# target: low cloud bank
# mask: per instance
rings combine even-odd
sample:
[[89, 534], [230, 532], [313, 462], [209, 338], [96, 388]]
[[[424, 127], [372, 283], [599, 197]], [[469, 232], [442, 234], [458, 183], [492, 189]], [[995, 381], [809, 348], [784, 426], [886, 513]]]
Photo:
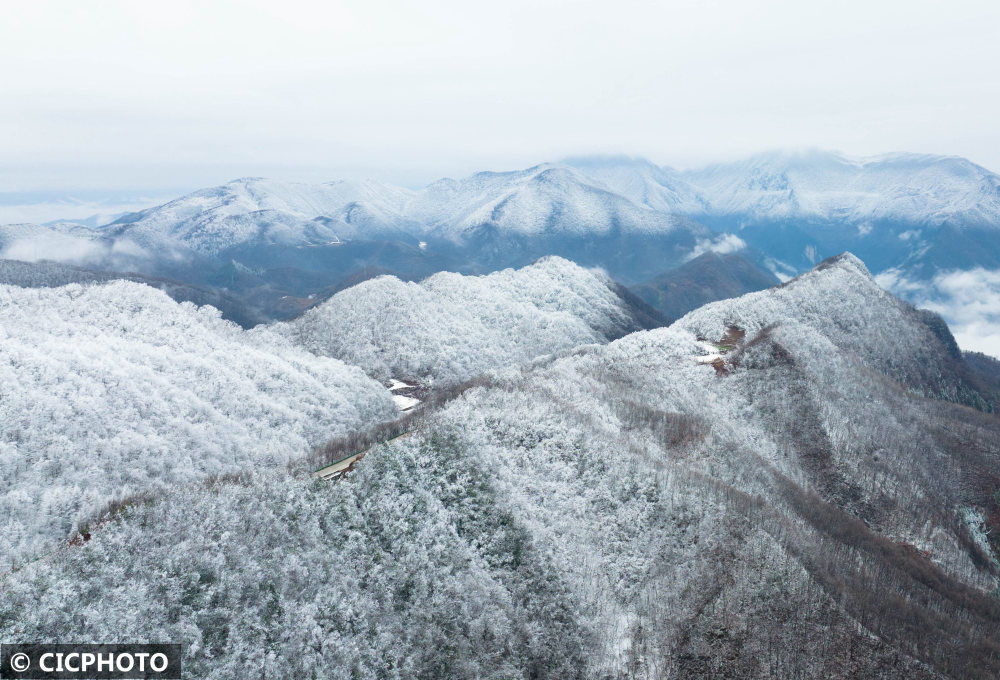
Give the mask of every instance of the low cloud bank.
[[49, 261], [72, 265], [111, 269], [127, 269], [133, 266], [140, 260], [144, 260], [150, 257], [149, 252], [130, 239], [117, 239], [113, 240], [102, 238], [97, 233], [63, 233], [58, 231], [40, 227], [40, 231], [34, 235], [13, 239], [5, 246], [0, 249], [0, 259], [17, 260], [27, 262]]
[[878, 282], [885, 288], [921, 307], [937, 312], [947, 321], [961, 349], [983, 352], [1000, 358], [1000, 270], [975, 269], [941, 272], [928, 282], [914, 281], [905, 277], [899, 270], [891, 269], [877, 276]]

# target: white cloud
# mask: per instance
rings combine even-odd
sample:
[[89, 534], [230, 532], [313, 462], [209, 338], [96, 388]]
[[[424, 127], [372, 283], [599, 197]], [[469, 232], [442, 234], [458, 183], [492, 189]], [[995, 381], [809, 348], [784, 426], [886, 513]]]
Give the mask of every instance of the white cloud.
[[48, 260], [66, 263], [81, 264], [91, 263], [103, 258], [107, 248], [95, 240], [56, 233], [44, 233], [34, 237], [15, 240], [0, 252], [0, 258], [33, 262]]
[[879, 284], [919, 306], [939, 313], [948, 323], [960, 347], [964, 349], [978, 351], [1000, 357], [1000, 270], [974, 269], [939, 273], [928, 283], [908, 279], [898, 270], [888, 270], [877, 277]]
[[737, 252], [746, 248], [746, 243], [734, 234], [728, 234], [714, 239], [703, 239], [698, 241], [693, 249], [687, 259], [691, 260], [707, 252], [712, 252], [720, 254], [728, 254]]
[[149, 256], [149, 252], [130, 239], [124, 238], [118, 238], [113, 243], [110, 249], [110, 253], [114, 256], [120, 256], [138, 258], [144, 258]]
[[[17, 224], [21, 223], [42, 224], [60, 221], [81, 223], [93, 227], [104, 226], [115, 220], [123, 213], [134, 212], [162, 204], [176, 197], [175, 195], [165, 195], [157, 197], [121, 197], [109, 196], [100, 200], [71, 199], [53, 200], [52, 196], [36, 197], [23, 196], [12, 198], [0, 195], [0, 224]], [[176, 193], [187, 193], [182, 190]]]
[[34, 262], [44, 260], [76, 265], [100, 267], [110, 269], [129, 269], [140, 259], [149, 258], [149, 252], [130, 239], [122, 238], [112, 241], [101, 238], [99, 233], [78, 229], [71, 233], [66, 233], [40, 228], [39, 232], [30, 236], [14, 239], [0, 251], [0, 259], [7, 259]]

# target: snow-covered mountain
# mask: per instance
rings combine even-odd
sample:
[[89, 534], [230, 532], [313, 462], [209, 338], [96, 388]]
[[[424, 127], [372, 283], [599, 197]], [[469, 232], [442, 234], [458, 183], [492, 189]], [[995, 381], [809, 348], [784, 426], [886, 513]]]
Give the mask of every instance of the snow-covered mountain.
[[[580, 158], [508, 172], [481, 172], [462, 179], [442, 179], [416, 191], [372, 181], [302, 184], [250, 178], [199, 191], [154, 208], [128, 215], [99, 231], [76, 225], [6, 227], [0, 234], [0, 257], [33, 261], [41, 259], [170, 278], [204, 287], [222, 287], [278, 319], [304, 304], [284, 304], [282, 300], [308, 298], [363, 270], [384, 269], [413, 281], [443, 270], [477, 274], [526, 265], [545, 255], [560, 255], [587, 267], [601, 267], [628, 286], [648, 280], [707, 251], [740, 253], [755, 265], [786, 279], [841, 251], [853, 251], [898, 294], [945, 308], [969, 309], [977, 301], [967, 295], [957, 300], [935, 277], [984, 270], [983, 281], [1000, 270], [1000, 176], [961, 158], [911, 154], [854, 159], [833, 152], [771, 152], [735, 162], [681, 172], [640, 159], [621, 157]], [[1000, 351], [960, 315], [948, 315], [977, 350]]]
[[586, 270], [559, 257], [548, 257], [520, 270], [505, 270], [484, 276], [464, 276], [453, 273], [439, 273], [419, 283], [404, 282], [393, 276], [380, 276], [342, 291], [292, 321], [272, 327], [308, 350], [362, 367], [370, 375], [384, 381], [401, 379], [439, 386], [458, 383], [485, 372], [527, 362], [536, 357], [588, 343], [605, 342], [643, 327], [642, 312], [619, 294], [614, 283], [603, 273]]
[[665, 266], [681, 263], [697, 246], [722, 239], [691, 220], [635, 202], [567, 165], [544, 164], [521, 171], [479, 173], [463, 179], [443, 179], [415, 192], [370, 181], [309, 185], [250, 178], [199, 191], [158, 207], [125, 216], [94, 235], [111, 244], [126, 243], [154, 260], [136, 258], [127, 269], [187, 280], [202, 285], [232, 282], [232, 267], [258, 278], [255, 288], [273, 283], [274, 272], [291, 269], [324, 275], [324, 288], [362, 269], [376, 267], [398, 272], [405, 278], [421, 278], [441, 269], [480, 273], [511, 266], [523, 266], [547, 254], [566, 256], [589, 266], [603, 266], [618, 277], [630, 281], [657, 273]]
[[372, 181], [351, 182], [345, 181], [317, 184], [283, 182], [258, 178], [241, 178], [220, 186], [199, 191], [157, 207], [123, 217], [108, 228], [110, 235], [126, 235], [140, 243], [161, 243], [168, 238], [201, 255], [214, 256], [225, 250], [261, 241], [268, 243], [302, 247], [324, 246], [343, 238], [368, 237], [405, 222], [400, 213], [410, 194], [407, 190]]
[[697, 187], [707, 199], [706, 214], [739, 216], [750, 221], [780, 220], [789, 218], [814, 219], [863, 225], [893, 221], [932, 226], [944, 224], [997, 227], [1000, 223], [1000, 176], [959, 157], [898, 153], [869, 158], [855, 159], [831, 152], [811, 151], [798, 153], [776, 152], [761, 154], [739, 162], [715, 165], [682, 173], [681, 177]]
[[827, 260], [789, 283], [774, 288], [708, 304], [682, 317], [676, 324], [704, 338], [721, 339], [733, 326], [752, 336], [777, 325], [784, 328], [805, 327], [814, 333], [822, 333], [826, 342], [831, 342], [870, 369], [891, 376], [897, 381], [926, 394], [962, 401], [977, 390], [961, 359], [961, 353], [943, 320], [931, 312], [917, 309], [881, 288], [862, 262], [850, 253]]
[[[877, 242], [886, 224], [936, 228], [948, 225], [961, 229], [1000, 225], [1000, 176], [961, 158], [898, 153], [869, 159], [852, 159], [833, 153], [815, 151], [798, 153], [771, 152], [740, 161], [680, 172], [639, 159], [620, 157], [577, 158], [560, 164], [545, 164], [519, 171], [478, 173], [460, 180], [443, 179], [415, 192], [373, 181], [306, 184], [246, 178], [190, 194], [163, 205], [123, 217], [107, 231], [112, 238], [128, 237], [138, 244], [162, 246], [166, 242], [208, 256], [257, 242], [307, 248], [354, 239], [367, 240], [395, 236], [455, 238], [488, 227], [513, 236], [550, 234], [603, 236], [611, 232], [661, 234], [691, 226], [675, 216], [686, 215], [740, 231], [749, 225], [797, 220], [821, 232], [820, 225], [837, 225]], [[920, 233], [892, 236], [918, 243]]]
[[415, 192], [373, 181], [343, 182], [315, 185], [281, 182], [259, 178], [246, 178], [190, 194], [170, 203], [122, 218], [112, 225], [111, 234], [126, 234], [141, 243], [169, 237], [206, 256], [261, 239], [291, 245], [313, 246], [326, 244], [338, 238], [370, 240], [392, 230], [416, 236], [460, 237], [464, 231], [490, 225], [517, 234], [552, 232], [603, 234], [613, 228], [646, 233], [668, 231], [677, 225], [667, 215], [637, 204], [566, 166], [540, 165], [523, 171], [479, 173], [460, 180], [443, 179]]
[[[345, 483], [329, 484], [275, 469], [159, 492], [91, 529], [91, 537], [8, 574], [0, 591], [0, 634], [5, 639], [159, 639], [183, 641], [186, 672], [195, 677], [239, 678], [251, 666], [269, 677], [740, 677], [991, 678], [1000, 673], [995, 651], [1000, 643], [998, 519], [993, 472], [1000, 466], [1000, 426], [996, 418], [949, 402], [957, 385], [947, 330], [879, 289], [862, 264], [850, 255], [835, 258], [783, 286], [699, 309], [674, 324], [503, 370], [409, 422], [409, 434], [373, 448]], [[486, 278], [461, 285], [443, 278], [434, 295], [460, 289], [474, 301]], [[546, 263], [565, 271], [567, 286], [597, 291], [562, 263]], [[489, 281], [512, 281], [519, 273], [505, 271]], [[263, 381], [284, 382], [262, 367]]]
[[355, 368], [299, 350], [276, 335], [262, 330], [250, 334], [222, 319], [216, 309], [175, 302], [162, 292], [138, 283], [119, 282], [34, 289], [0, 285], [0, 479], [0, 572], [65, 537], [75, 528], [92, 519], [111, 502], [216, 476], [284, 465], [327, 439], [382, 420], [396, 414], [389, 392]]
[[560, 165], [544, 164], [521, 171], [509, 172], [483, 172], [461, 180], [444, 179], [434, 183], [415, 196], [409, 207], [409, 213], [436, 233], [457, 236], [468, 230], [491, 226], [510, 234], [560, 234], [601, 236], [612, 230], [641, 233], [659, 233], [678, 228], [678, 221], [654, 208], [639, 205], [570, 167]]
[[670, 214], [697, 214], [708, 210], [708, 204], [700, 189], [687, 181], [681, 173], [668, 167], [659, 166], [645, 159], [622, 156], [591, 156], [568, 159], [564, 162], [580, 172], [639, 205]]
[[982, 317], [983, 300], [1000, 298], [1000, 286], [995, 283], [1000, 267], [1000, 176], [963, 158], [902, 153], [857, 159], [830, 152], [767, 152], [741, 161], [678, 172], [633, 159], [590, 158], [576, 166], [639, 203], [652, 207], [670, 206], [675, 213], [686, 215], [717, 230], [737, 235], [751, 250], [763, 255], [754, 262], [781, 276], [803, 270], [822, 259], [847, 250], [856, 253], [895, 293], [942, 311], [968, 346], [1000, 355], [1000, 327]]
[[656, 165], [644, 159], [612, 156], [571, 159], [566, 162], [636, 203], [653, 209], [694, 216], [741, 218], [744, 223], [783, 220], [793, 218], [810, 221], [844, 222], [859, 225], [893, 221], [932, 225], [951, 223], [979, 226], [1000, 224], [1000, 176], [961, 157], [898, 153], [866, 158], [853, 158], [836, 153], [815, 150], [798, 152], [772, 151], [741, 160], [682, 171]]

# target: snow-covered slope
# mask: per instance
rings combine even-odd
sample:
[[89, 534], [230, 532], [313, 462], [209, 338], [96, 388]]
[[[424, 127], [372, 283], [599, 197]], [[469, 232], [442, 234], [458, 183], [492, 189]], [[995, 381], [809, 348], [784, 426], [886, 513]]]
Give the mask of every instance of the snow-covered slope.
[[505, 270], [481, 277], [439, 273], [419, 283], [404, 282], [392, 276], [381, 276], [345, 290], [287, 324], [278, 324], [275, 329], [311, 351], [357, 365], [379, 379], [399, 378], [442, 383], [459, 382], [486, 371], [519, 364], [535, 357], [585, 343], [603, 342], [640, 327], [627, 303], [614, 292], [609, 278], [557, 257], [549, 257], [519, 270]]
[[[912, 308], [880, 288], [863, 263], [848, 253], [828, 260], [817, 267], [778, 287], [708, 304], [685, 315], [676, 323], [701, 337], [712, 339], [721, 338], [732, 325], [752, 335], [772, 324], [789, 323], [802, 324], [821, 331], [839, 345], [871, 357], [910, 359], [922, 351], [933, 351], [927, 347], [927, 333], [900, 333], [900, 325], [905, 326], [915, 313]], [[899, 351], [886, 352], [885, 347], [890, 345]]]
[[[269, 677], [670, 678], [993, 678], [999, 673], [1000, 607], [996, 602], [998, 529], [989, 474], [1000, 466], [1000, 425], [995, 418], [903, 390], [894, 357], [917, 351], [909, 337], [925, 338], [926, 322], [885, 295], [870, 295], [870, 278], [854, 258], [845, 255], [788, 285], [695, 313], [675, 324], [498, 373], [412, 423], [413, 432], [369, 452], [346, 483], [330, 484], [266, 474], [160, 495], [95, 528], [91, 539], [9, 575], [0, 590], [0, 635], [4, 640], [73, 639], [164, 639], [185, 642], [185, 668], [195, 677], [240, 678], [251, 665]], [[717, 331], [740, 321], [749, 333], [712, 366], [700, 361]], [[948, 357], [927, 352], [917, 358], [943, 365]]]
[[31, 289], [0, 285], [0, 477], [0, 519], [0, 570], [52, 540], [65, 538], [75, 526], [101, 510], [108, 502], [142, 492], [221, 475], [282, 465], [321, 442], [396, 413], [389, 393], [358, 369], [296, 349], [281, 338], [261, 330], [250, 335], [222, 319], [214, 308], [175, 303], [162, 292], [137, 283], [120, 281], [99, 285], [72, 284], [59, 288]]
[[[242, 178], [220, 186], [199, 191], [163, 205], [121, 219], [108, 229], [112, 235], [127, 235], [141, 242], [154, 242], [169, 238], [203, 255], [214, 255], [224, 250], [258, 240], [294, 246], [316, 245], [358, 235], [359, 226], [375, 230], [389, 228], [402, 219], [398, 214], [409, 195], [406, 190], [373, 181], [312, 184], [283, 182], [258, 178]], [[322, 216], [330, 218], [324, 222], [314, 219]]]
[[613, 229], [629, 232], [654, 233], [674, 230], [679, 224], [666, 213], [636, 204], [597, 181], [591, 180], [568, 166], [542, 165], [521, 171], [479, 173], [460, 180], [444, 179], [415, 192], [372, 181], [306, 185], [254, 178], [236, 180], [225, 185], [199, 191], [166, 204], [119, 220], [110, 230], [113, 235], [127, 235], [142, 243], [170, 238], [204, 255], [214, 255], [224, 250], [258, 240], [305, 246], [327, 243], [337, 239], [372, 239], [390, 233], [404, 233], [416, 237], [428, 234], [455, 239], [467, 230], [489, 224], [511, 234], [565, 233], [578, 234], [603, 234]]
[[462, 180], [441, 180], [432, 184], [415, 196], [409, 207], [409, 213], [435, 231], [444, 235], [457, 236], [466, 230], [487, 225], [496, 227], [505, 233], [522, 234], [554, 233], [602, 235], [612, 230], [643, 233], [667, 232], [678, 227], [678, 222], [669, 215], [641, 206], [567, 166], [544, 164], [521, 171], [497, 173], [491, 172], [478, 173]]
[[863, 263], [849, 252], [825, 261], [812, 270], [778, 287], [708, 304], [682, 317], [676, 324], [705, 339], [717, 341], [733, 326], [751, 335], [773, 325], [804, 327], [832, 342], [841, 350], [859, 358], [865, 365], [926, 393], [960, 399], [964, 383], [961, 375], [955, 373], [959, 352], [944, 322], [936, 314], [916, 309], [880, 288]]
[[771, 152], [734, 163], [716, 165], [680, 174], [701, 190], [710, 205], [705, 212], [717, 215], [741, 215], [750, 220], [769, 220], [793, 217], [814, 218], [859, 224], [891, 220], [934, 225], [946, 222], [1000, 226], [1000, 176], [959, 157], [899, 153], [865, 159], [853, 159], [834, 153], [813, 151], [798, 153]]
[[568, 159], [564, 162], [585, 175], [637, 204], [667, 213], [696, 214], [706, 210], [707, 204], [699, 189], [690, 183], [677, 171], [667, 167], [658, 166], [645, 159], [620, 156], [590, 156]]

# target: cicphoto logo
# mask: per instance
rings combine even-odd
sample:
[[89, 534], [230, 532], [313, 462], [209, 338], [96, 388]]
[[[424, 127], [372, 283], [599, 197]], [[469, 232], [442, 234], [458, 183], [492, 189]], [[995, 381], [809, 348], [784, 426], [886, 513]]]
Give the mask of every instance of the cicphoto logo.
[[0, 678], [51, 679], [81, 679], [93, 680], [161, 678], [166, 679], [181, 679], [181, 644], [1, 644], [0, 649]]

